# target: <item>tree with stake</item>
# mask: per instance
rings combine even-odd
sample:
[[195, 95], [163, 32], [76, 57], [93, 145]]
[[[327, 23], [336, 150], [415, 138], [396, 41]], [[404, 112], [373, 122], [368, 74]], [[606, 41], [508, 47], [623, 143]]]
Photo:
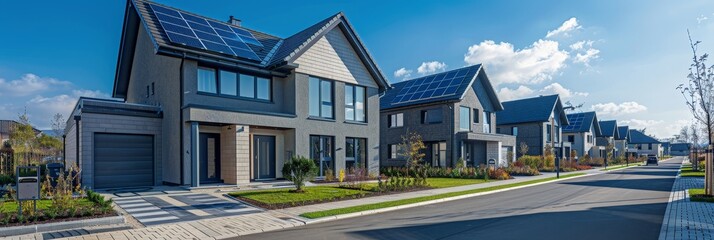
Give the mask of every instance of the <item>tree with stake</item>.
[[[687, 83], [681, 84], [677, 87], [683, 96], [688, 107], [696, 120], [705, 126], [708, 146], [706, 152], [707, 155], [711, 155], [712, 148], [714, 121], [714, 66], [707, 66], [708, 54], [699, 55], [698, 51], [698, 46], [702, 41], [693, 42], [688, 30], [688, 35], [693, 56], [693, 61], [689, 68], [690, 72], [687, 77]], [[714, 188], [712, 178], [712, 157], [706, 157], [705, 182], [705, 194], [710, 196], [714, 194]]]

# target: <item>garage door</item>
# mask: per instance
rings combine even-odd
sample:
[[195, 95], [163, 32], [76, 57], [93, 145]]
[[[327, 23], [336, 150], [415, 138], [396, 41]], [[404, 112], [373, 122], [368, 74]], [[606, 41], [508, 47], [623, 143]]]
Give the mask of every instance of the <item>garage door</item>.
[[99, 133], [95, 133], [94, 138], [94, 188], [115, 188], [126, 187], [149, 186], [154, 185], [153, 179], [154, 157], [153, 136], [147, 135], [113, 134]]

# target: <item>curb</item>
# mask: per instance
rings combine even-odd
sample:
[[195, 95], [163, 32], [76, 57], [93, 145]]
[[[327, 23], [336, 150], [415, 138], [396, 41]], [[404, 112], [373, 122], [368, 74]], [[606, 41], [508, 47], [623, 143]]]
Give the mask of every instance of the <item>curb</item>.
[[124, 216], [111, 216], [113, 217], [108, 217], [89, 219], [71, 221], [50, 223], [30, 225], [31, 226], [21, 226], [0, 228], [0, 237], [6, 237], [10, 236], [30, 234], [53, 231], [58, 231], [92, 226], [105, 225], [122, 224], [126, 222]]
[[620, 168], [609, 170], [605, 169], [601, 169], [600, 171], [605, 173], [615, 171], [627, 169], [634, 167], [638, 167], [643, 165], [631, 165], [633, 166], [628, 166]]
[[587, 174], [560, 179], [525, 185], [496, 190], [485, 192], [469, 194], [451, 197], [444, 198], [409, 204], [385, 208], [371, 210], [325, 217], [314, 219], [309, 219], [302, 217], [306, 225], [335, 220], [350, 218], [367, 215], [392, 211], [439, 203], [486, 195], [529, 187], [578, 178], [588, 176], [597, 175], [597, 173], [591, 173]]
[[669, 225], [669, 217], [671, 213], [672, 203], [674, 199], [675, 195], [675, 190], [676, 182], [679, 180], [681, 172], [681, 167], [682, 165], [680, 163], [680, 167], [675, 178], [675, 180], [670, 191], [670, 195], [668, 201], [660, 231], [659, 238], [657, 239], [663, 240], [667, 239], [666, 235], [670, 230], [674, 232], [674, 227]]

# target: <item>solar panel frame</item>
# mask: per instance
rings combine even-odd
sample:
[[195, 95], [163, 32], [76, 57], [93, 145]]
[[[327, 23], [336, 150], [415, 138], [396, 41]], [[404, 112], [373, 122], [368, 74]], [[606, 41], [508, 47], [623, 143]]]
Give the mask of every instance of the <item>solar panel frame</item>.
[[460, 69], [432, 75], [416, 79], [414, 79], [404, 83], [405, 84], [392, 101], [392, 105], [437, 98], [452, 96], [467, 87], [463, 83], [470, 82], [471, 79], [466, 79], [466, 76], [470, 76], [471, 71], [477, 71], [472, 69]]

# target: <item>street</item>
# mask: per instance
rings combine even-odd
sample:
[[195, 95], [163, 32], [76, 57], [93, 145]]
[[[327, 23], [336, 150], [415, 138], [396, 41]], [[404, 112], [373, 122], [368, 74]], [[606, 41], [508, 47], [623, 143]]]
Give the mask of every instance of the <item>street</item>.
[[673, 183], [682, 159], [681, 157], [662, 162], [657, 166], [642, 166], [601, 174], [460, 200], [372, 215], [303, 226], [285, 230], [244, 236], [239, 239], [444, 239], [657, 239]]

